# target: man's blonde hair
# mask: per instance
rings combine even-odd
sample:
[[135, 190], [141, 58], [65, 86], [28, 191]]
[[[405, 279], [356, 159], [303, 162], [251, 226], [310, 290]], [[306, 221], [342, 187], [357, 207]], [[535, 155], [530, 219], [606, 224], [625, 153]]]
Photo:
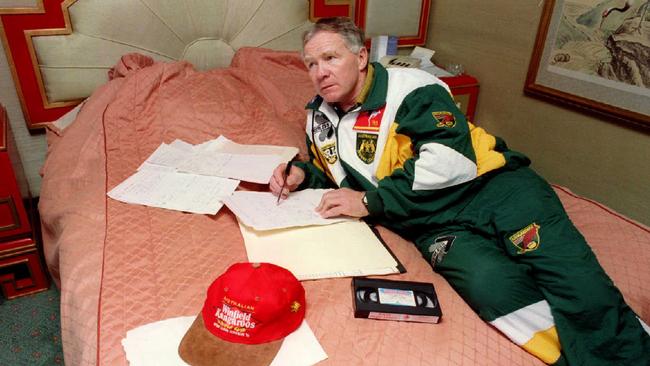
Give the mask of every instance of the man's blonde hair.
[[312, 28], [303, 34], [303, 47], [317, 34], [321, 32], [329, 32], [339, 34], [343, 39], [348, 49], [352, 52], [356, 54], [365, 46], [365, 38], [364, 33], [361, 29], [357, 27], [351, 19], [347, 17], [332, 17], [330, 18], [322, 18], [313, 24]]

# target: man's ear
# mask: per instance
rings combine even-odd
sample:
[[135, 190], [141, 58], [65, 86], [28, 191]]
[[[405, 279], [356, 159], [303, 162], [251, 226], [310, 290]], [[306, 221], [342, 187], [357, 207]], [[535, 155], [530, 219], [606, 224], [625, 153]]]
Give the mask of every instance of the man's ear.
[[362, 47], [359, 51], [358, 55], [359, 65], [359, 70], [364, 70], [368, 65], [368, 52], [366, 48], [367, 47]]

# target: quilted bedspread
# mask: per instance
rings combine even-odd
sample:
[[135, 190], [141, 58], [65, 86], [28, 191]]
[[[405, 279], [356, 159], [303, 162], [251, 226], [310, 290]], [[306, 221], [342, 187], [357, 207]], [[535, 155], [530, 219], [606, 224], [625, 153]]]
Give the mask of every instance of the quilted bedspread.
[[[134, 327], [170, 317], [198, 314], [207, 286], [232, 263], [246, 260], [244, 245], [234, 215], [224, 207], [216, 216], [199, 215], [123, 203], [108, 198], [105, 193], [128, 177], [162, 143], [180, 139], [195, 144], [223, 135], [237, 143], [300, 146], [302, 159], [306, 156], [304, 144], [305, 105], [314, 92], [297, 54], [244, 47], [237, 53], [230, 68], [199, 72], [186, 63], [155, 63], [142, 55], [127, 55], [110, 71], [111, 81], [96, 91], [84, 105], [74, 123], [62, 131], [49, 131], [50, 149], [44, 166], [40, 203], [47, 266], [61, 288], [62, 336], [66, 365], [127, 365], [120, 341]], [[443, 312], [442, 323], [428, 324], [354, 319], [349, 278], [304, 281], [308, 303], [307, 320], [328, 356], [322, 365], [544, 365], [482, 321], [439, 275], [435, 274], [413, 245], [385, 228], [379, 228], [380, 234], [408, 272], [386, 278], [434, 283]], [[589, 241], [602, 264], [632, 306], [647, 323], [650, 318], [650, 230], [591, 201], [578, 197], [562, 187], [555, 187], [571, 218]], [[264, 185], [242, 184], [243, 189], [266, 190]]]

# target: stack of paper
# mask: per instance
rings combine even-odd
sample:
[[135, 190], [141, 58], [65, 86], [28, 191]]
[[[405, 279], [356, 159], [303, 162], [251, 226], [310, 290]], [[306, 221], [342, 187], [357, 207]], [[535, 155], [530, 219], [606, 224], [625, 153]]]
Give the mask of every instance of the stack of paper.
[[399, 273], [403, 268], [366, 223], [350, 217], [322, 218], [315, 210], [323, 194], [329, 190], [315, 189], [309, 189], [302, 191], [292, 192], [286, 200], [277, 201], [277, 197], [268, 192], [249, 192], [239, 191], [224, 200], [229, 209], [237, 215], [249, 262], [268, 262], [287, 268], [300, 280], [356, 276], [379, 275]]
[[[131, 366], [172, 366], [187, 365], [178, 354], [178, 348], [182, 338], [191, 325], [196, 316], [185, 316], [158, 321], [143, 325], [127, 332], [126, 337], [121, 340], [128, 361]], [[300, 327], [285, 338], [280, 349], [270, 366], [292, 365], [301, 366], [313, 365], [327, 358], [327, 355], [313, 333], [307, 322], [303, 321]]]
[[161, 167], [167, 167], [177, 171], [194, 174], [223, 177], [264, 184], [268, 183], [274, 169], [281, 163], [291, 160], [298, 152], [298, 148], [292, 147], [265, 145], [242, 145], [229, 140], [222, 135], [216, 139], [208, 141], [198, 145], [192, 145], [181, 140], [176, 140], [169, 144], [162, 143], [150, 157], [146, 159], [139, 169], [152, 166]]
[[107, 193], [109, 197], [123, 202], [203, 214], [216, 214], [223, 205], [222, 200], [233, 193], [241, 180], [264, 184], [268, 183], [274, 169], [281, 163], [289, 161], [297, 154], [298, 148], [262, 145], [240, 145], [220, 136], [219, 138], [195, 145], [177, 139], [169, 144], [162, 143], [146, 160], [139, 168], [137, 172]]

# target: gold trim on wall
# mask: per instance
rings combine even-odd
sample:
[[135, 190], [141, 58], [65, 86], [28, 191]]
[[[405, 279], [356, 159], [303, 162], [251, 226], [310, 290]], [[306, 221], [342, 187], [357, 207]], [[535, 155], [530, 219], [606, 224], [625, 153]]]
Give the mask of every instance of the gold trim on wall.
[[15, 223], [7, 225], [3, 226], [0, 226], [0, 231], [5, 231], [17, 229], [21, 227], [20, 217], [18, 215], [17, 209], [12, 196], [4, 198], [0, 198], [0, 205], [7, 203], [14, 222]]
[[[16, 277], [14, 273], [9, 273], [10, 280], [0, 281], [0, 289], [5, 297], [5, 298], [9, 300], [23, 296], [45, 291], [49, 287], [39, 288], [28, 291], [21, 291], [17, 285]], [[38, 285], [37, 281], [30, 265], [30, 258], [23, 258], [18, 260], [8, 263], [0, 265], [0, 268], [11, 267], [23, 264], [25, 264], [27, 268], [29, 276], [28, 278], [33, 282], [29, 287], [33, 287]], [[10, 285], [12, 289], [16, 294], [15, 296], [8, 296], [5, 291], [5, 287], [9, 287]]]
[[[349, 5], [348, 10], [348, 17], [354, 19], [354, 0], [323, 0], [325, 5]], [[315, 0], [308, 0], [310, 8], [309, 13], [309, 20], [312, 22], [316, 22], [319, 18], [315, 16], [314, 12], [315, 10]]]
[[43, 0], [37, 0], [36, 7], [0, 7], [0, 14], [29, 14], [44, 13]]
[[1, 131], [0, 138], [1, 136], [0, 143], [0, 152], [8, 150], [7, 149], [7, 138], [9, 132], [8, 129], [7, 113], [3, 106], [0, 103], [0, 127]]
[[[12, 76], [22, 112], [28, 127], [30, 130], [44, 127], [49, 122], [32, 123], [31, 118], [19, 76], [16, 69], [13, 56], [2, 22], [0, 22], [0, 37]], [[50, 103], [45, 92], [42, 77], [33, 46], [31, 36], [39, 35], [37, 30], [29, 31], [25, 31], [26, 43], [29, 52], [42, 101], [44, 110], [59, 107], [73, 106], [79, 103], [82, 99], [63, 102]], [[45, 30], [45, 31], [58, 32], [62, 35], [70, 34], [72, 30], [68, 8], [78, 0], [65, 0], [61, 4], [65, 27], [60, 29]], [[19, 12], [16, 8], [10, 12], [4, 13], [45, 13], [43, 1], [39, 0], [39, 4], [38, 11]], [[0, 8], [0, 14], [2, 14], [3, 9]]]
[[43, 78], [38, 60], [33, 43], [32, 37], [43, 36], [68, 35], [73, 32], [69, 14], [69, 7], [78, 0], [66, 0], [61, 4], [65, 27], [63, 28], [44, 29], [32, 30], [26, 30], [25, 33], [26, 42], [32, 63], [42, 101], [44, 108], [47, 109], [77, 105], [82, 99], [60, 102], [50, 102], [46, 93]]
[[19, 99], [22, 112], [25, 119], [28, 120], [29, 116], [28, 111], [26, 107], [26, 103], [19, 78], [15, 67], [13, 55], [6, 36], [2, 22], [0, 22], [0, 37], [2, 41], [8, 63], [9, 68], [11, 72], [13, 78], [16, 91]]
[[36, 251], [36, 246], [34, 242], [32, 240], [32, 244], [26, 246], [22, 246], [5, 252], [0, 252], [0, 259], [9, 258], [14, 257], [20, 255], [29, 254]]

